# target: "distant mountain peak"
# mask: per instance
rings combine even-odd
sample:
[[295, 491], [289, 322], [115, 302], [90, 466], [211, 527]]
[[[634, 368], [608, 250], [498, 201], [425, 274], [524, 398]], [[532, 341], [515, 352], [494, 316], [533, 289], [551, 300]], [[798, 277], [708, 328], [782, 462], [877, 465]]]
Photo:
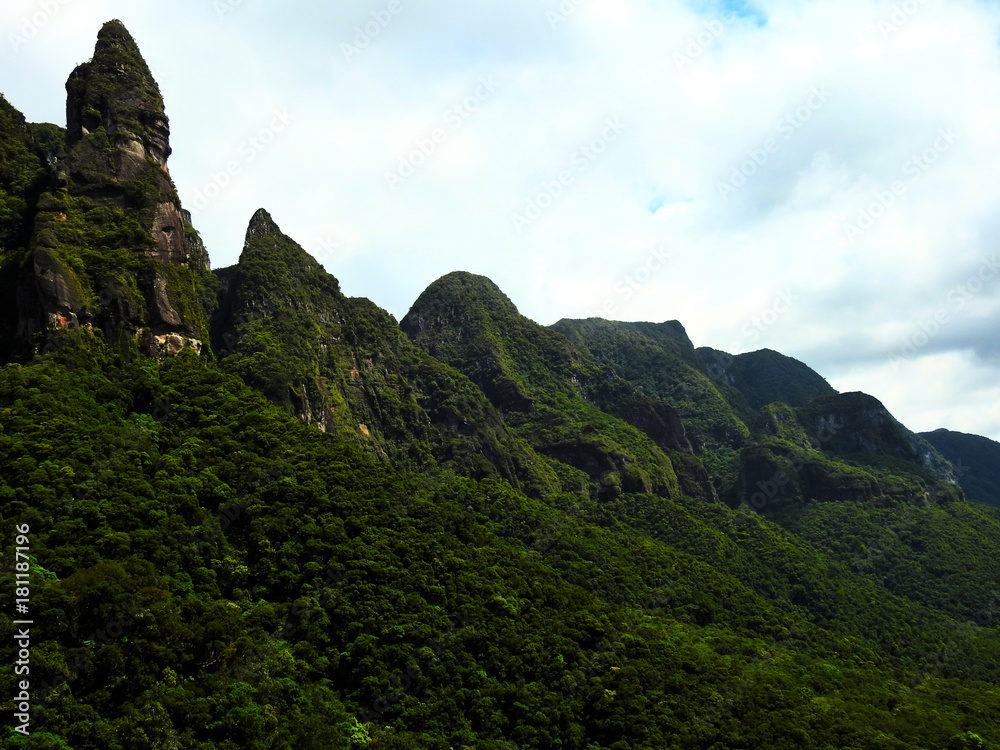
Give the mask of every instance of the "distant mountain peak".
[[773, 402], [782, 402], [794, 407], [801, 406], [818, 397], [835, 395], [837, 391], [818, 373], [801, 361], [767, 348], [741, 354], [733, 355], [706, 347], [697, 350], [709, 372], [717, 382], [735, 388], [742, 395], [750, 409], [757, 410]]
[[942, 454], [944, 458], [953, 464], [956, 479], [969, 499], [1000, 506], [1000, 443], [987, 437], [954, 431], [944, 428], [939, 428], [933, 431], [920, 433], [919, 437], [923, 438]]
[[259, 208], [252, 217], [248, 226], [245, 238], [244, 252], [254, 239], [260, 237], [273, 233], [281, 234], [281, 230], [274, 221], [270, 214], [263, 208]]
[[455, 271], [444, 275], [435, 282], [429, 288], [448, 285], [455, 286], [460, 286], [463, 291], [494, 296], [501, 298], [511, 307], [516, 309], [515, 305], [496, 283], [486, 276], [464, 271]]
[[454, 271], [441, 277], [429, 285], [414, 303], [410, 310], [400, 323], [403, 329], [411, 338], [430, 325], [439, 326], [449, 321], [480, 319], [485, 321], [493, 316], [520, 316], [519, 311], [511, 299], [488, 277], [463, 271]]

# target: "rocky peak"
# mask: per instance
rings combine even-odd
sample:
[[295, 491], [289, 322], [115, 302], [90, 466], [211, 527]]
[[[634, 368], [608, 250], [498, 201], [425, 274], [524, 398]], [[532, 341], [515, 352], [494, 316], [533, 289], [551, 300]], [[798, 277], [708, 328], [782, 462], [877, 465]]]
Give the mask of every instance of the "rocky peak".
[[769, 349], [734, 355], [708, 348], [699, 348], [697, 352], [711, 376], [720, 384], [733, 387], [738, 391], [751, 409], [755, 411], [777, 401], [795, 407], [801, 406], [816, 398], [835, 395], [836, 391], [825, 379], [803, 362]]
[[19, 238], [9, 231], [21, 253], [1, 259], [0, 284], [12, 287], [0, 329], [9, 332], [11, 356], [26, 357], [43, 348], [53, 330], [97, 327], [120, 340], [130, 337], [155, 356], [185, 348], [199, 349], [208, 334], [201, 275], [208, 270], [207, 253], [186, 215], [165, 166], [170, 153], [168, 123], [160, 90], [131, 35], [120, 21], [110, 21], [100, 30], [92, 59], [76, 67], [67, 81], [67, 128], [31, 124], [19, 137], [38, 162], [31, 185], [14, 185], [24, 208]]
[[148, 257], [174, 265], [183, 265], [189, 262], [192, 249], [187, 240], [185, 223], [176, 191], [167, 173], [167, 161], [170, 153], [168, 120], [159, 88], [131, 35], [120, 21], [114, 20], [105, 24], [99, 33], [93, 58], [74, 69], [67, 82], [67, 139], [70, 175], [78, 193], [99, 202], [140, 209], [144, 212], [144, 224], [156, 244], [147, 253]]
[[66, 82], [68, 143], [70, 148], [101, 127], [118, 151], [117, 176], [129, 179], [142, 171], [147, 157], [164, 169], [170, 154], [168, 122], [159, 88], [131, 35], [119, 20], [107, 22], [100, 31], [92, 60], [77, 67]]
[[250, 220], [245, 237], [244, 252], [250, 247], [254, 239], [262, 237], [272, 233], [281, 234], [281, 231], [268, 212], [263, 208], [259, 208]]

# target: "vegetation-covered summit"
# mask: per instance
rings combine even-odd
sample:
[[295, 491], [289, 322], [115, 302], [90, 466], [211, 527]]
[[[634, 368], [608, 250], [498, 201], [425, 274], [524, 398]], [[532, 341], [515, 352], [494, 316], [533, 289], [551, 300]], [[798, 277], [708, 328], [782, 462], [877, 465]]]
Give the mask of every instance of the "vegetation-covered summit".
[[[836, 391], [817, 373], [802, 362], [769, 349], [734, 355], [704, 347], [697, 350], [711, 373], [720, 383], [731, 387], [737, 391], [750, 409], [757, 410], [771, 403], [780, 402], [793, 406], [800, 406], [817, 397], [834, 395]], [[734, 405], [738, 409], [741, 404], [738, 400]]]
[[681, 492], [712, 500], [716, 496], [701, 461], [695, 457], [679, 414], [667, 401], [652, 398], [589, 355], [575, 348], [569, 339], [522, 316], [506, 296], [487, 278], [459, 272], [440, 278], [419, 297], [400, 324], [416, 345], [467, 375], [483, 391], [522, 437], [554, 464], [565, 491], [613, 500], [624, 493], [655, 493], [671, 497]]
[[164, 163], [170, 152], [165, 143], [152, 143], [163, 136], [168, 120], [159, 87], [132, 37], [120, 21], [114, 20], [104, 25], [99, 34], [92, 59], [80, 65], [72, 72], [67, 82], [69, 123], [68, 135], [72, 145], [103, 126], [108, 137], [121, 140], [138, 136], [148, 146], [154, 145], [163, 150], [156, 156]]
[[215, 271], [220, 291], [213, 315], [213, 346], [224, 369], [238, 375], [283, 409], [324, 430], [351, 438], [370, 453], [405, 469], [455, 468], [473, 477], [500, 476], [537, 497], [556, 479], [524, 441], [515, 435], [481, 392], [461, 374], [411, 344], [390, 315], [367, 299], [348, 298], [341, 293], [338, 281], [280, 229], [263, 208], [252, 217], [238, 265]]

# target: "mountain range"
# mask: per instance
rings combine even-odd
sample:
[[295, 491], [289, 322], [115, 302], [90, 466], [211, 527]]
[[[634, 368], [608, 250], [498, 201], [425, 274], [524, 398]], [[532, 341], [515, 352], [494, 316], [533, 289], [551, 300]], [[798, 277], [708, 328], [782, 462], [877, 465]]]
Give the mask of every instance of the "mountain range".
[[[168, 173], [170, 124], [160, 90], [129, 31], [115, 20], [101, 28], [93, 56], [67, 79], [67, 126], [31, 123], [0, 95], [0, 505], [7, 601], [20, 599], [14, 539], [30, 537], [31, 670], [2, 672], [5, 711], [15, 718], [4, 748], [611, 748], [1000, 748], [1000, 443], [944, 430], [915, 434], [870, 394], [838, 392], [806, 364], [768, 349], [736, 355], [693, 345], [682, 324], [563, 319], [549, 327], [531, 321], [489, 278], [455, 271], [430, 284], [399, 322], [370, 300], [345, 296], [338, 281], [260, 208], [251, 216], [238, 264], [215, 270]], [[5, 636], [17, 628], [8, 607], [0, 617]], [[30, 692], [30, 711], [20, 711], [19, 690]], [[7, 636], [4, 663], [19, 658]]]

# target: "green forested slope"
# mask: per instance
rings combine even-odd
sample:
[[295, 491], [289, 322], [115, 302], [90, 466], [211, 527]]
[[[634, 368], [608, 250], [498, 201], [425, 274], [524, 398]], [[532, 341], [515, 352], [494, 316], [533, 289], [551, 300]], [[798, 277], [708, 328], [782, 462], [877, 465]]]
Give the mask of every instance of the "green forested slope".
[[[62, 675], [68, 682], [45, 696], [34, 737], [11, 747], [76, 747], [352, 747], [374, 738], [376, 747], [760, 747], [879, 747], [891, 735], [904, 747], [936, 747], [969, 730], [997, 743], [996, 630], [965, 626], [928, 613], [840, 571], [858, 622], [821, 628], [803, 598], [813, 584], [835, 596], [829, 563], [766, 523], [720, 508], [702, 519], [677, 508], [665, 531], [649, 535], [562, 519], [495, 480], [441, 479], [428, 485], [379, 463], [355, 447], [290, 418], [232, 378], [188, 353], [158, 367], [149, 359], [121, 362], [86, 340], [27, 367], [8, 366], [1, 379], [3, 530], [28, 522], [39, 570], [34, 587], [36, 687]], [[780, 572], [812, 583], [804, 590], [773, 591]], [[591, 556], [599, 567], [591, 576], [573, 574], [573, 559]], [[741, 559], [758, 569], [743, 584], [729, 570]], [[892, 623], [897, 610], [900, 632], [881, 634], [865, 622]], [[698, 541], [716, 538], [716, 551]], [[673, 532], [676, 543], [655, 542]]]
[[338, 282], [293, 240], [282, 233], [269, 214], [261, 208], [251, 220], [239, 265], [214, 272], [220, 280], [218, 302], [213, 314], [213, 346], [224, 369], [239, 376], [280, 407], [327, 431], [351, 437], [368, 452], [403, 468], [420, 469], [443, 465], [475, 477], [498, 475], [535, 496], [557, 492], [559, 478], [507, 425], [479, 389], [461, 374], [411, 344], [390, 315], [367, 299], [349, 298], [342, 294]]
[[644, 394], [669, 402], [680, 414], [697, 455], [703, 460], [722, 494], [729, 494], [736, 481], [739, 451], [747, 442], [748, 430], [710, 378], [706, 367], [699, 357], [681, 325], [675, 321], [661, 324], [616, 322], [599, 319], [558, 321], [552, 328], [565, 335], [581, 350], [589, 354], [638, 387]]
[[[702, 462], [695, 456], [678, 412], [665, 401], [650, 397], [592, 357], [575, 348], [566, 337], [520, 315], [513, 303], [487, 278], [458, 271], [441, 278], [426, 289], [399, 324], [416, 345], [468, 376], [488, 397], [509, 423], [540, 453], [554, 461], [565, 491], [612, 500], [624, 493], [652, 492], [669, 497], [685, 494], [713, 501], [716, 496]], [[588, 485], [580, 486], [580, 472]]]

